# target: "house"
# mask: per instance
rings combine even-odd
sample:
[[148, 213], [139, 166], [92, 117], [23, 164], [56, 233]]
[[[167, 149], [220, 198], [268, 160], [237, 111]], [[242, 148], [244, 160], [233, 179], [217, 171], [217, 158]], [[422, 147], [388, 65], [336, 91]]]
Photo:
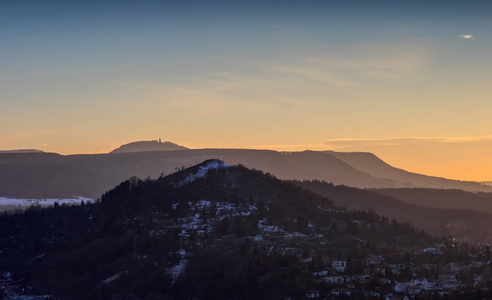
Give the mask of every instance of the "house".
[[424, 248], [420, 251], [423, 253], [437, 254], [436, 255], [442, 254], [442, 253], [439, 249], [435, 248]]
[[186, 251], [183, 249], [181, 249], [177, 251], [177, 254], [181, 256], [182, 257], [184, 257], [186, 255]]
[[479, 268], [483, 266], [483, 263], [479, 261], [473, 261], [471, 265], [469, 265], [469, 267], [474, 268]]
[[390, 295], [385, 297], [385, 300], [408, 300], [410, 299], [406, 296], [402, 295]]
[[460, 269], [461, 269], [459, 265], [453, 262], [449, 263], [445, 266], [445, 271], [450, 273], [459, 274]]
[[419, 295], [421, 292], [421, 287], [415, 286], [409, 286], [411, 287], [407, 287], [407, 294], [410, 295]]
[[337, 297], [341, 295], [342, 294], [342, 290], [340, 289], [333, 289], [330, 293], [331, 296]]
[[456, 275], [454, 274], [439, 274], [438, 277], [438, 281], [440, 282], [451, 281], [456, 280]]
[[372, 254], [370, 255], [368, 255], [363, 261], [363, 262], [365, 266], [375, 265], [380, 265], [381, 261], [376, 255]]
[[439, 274], [438, 278], [439, 284], [439, 286], [446, 290], [456, 290], [460, 285], [459, 281], [455, 278], [455, 274]]
[[347, 267], [347, 261], [337, 260], [332, 262], [332, 268], [339, 272], [345, 272], [345, 271]]
[[369, 294], [370, 297], [379, 298], [381, 298], [381, 292], [377, 291], [371, 291]]
[[344, 281], [343, 277], [339, 276], [330, 276], [328, 277], [324, 277], [325, 283], [336, 284], [343, 284], [344, 282]]
[[399, 293], [406, 293], [407, 286], [405, 284], [401, 283], [396, 283], [394, 286], [394, 292]]
[[329, 272], [328, 270], [323, 270], [321, 271], [313, 272], [312, 275], [317, 277], [320, 276], [326, 276], [330, 273]]
[[486, 281], [482, 280], [475, 280], [473, 286], [475, 289], [479, 289], [481, 292], [485, 293], [489, 291], [488, 285], [487, 285]]
[[388, 264], [388, 266], [392, 271], [393, 272], [398, 272], [404, 268], [405, 266], [405, 264], [401, 263], [391, 263], [393, 264]]
[[320, 296], [320, 292], [318, 291], [309, 291], [306, 293], [306, 297], [312, 299], [319, 298]]
[[435, 287], [437, 284], [435, 279], [428, 278], [424, 278], [421, 282], [422, 289], [429, 290]]
[[363, 282], [370, 281], [372, 278], [372, 276], [368, 275], [358, 275], [353, 277], [355, 278], [353, 279], [357, 279], [358, 281], [362, 283]]

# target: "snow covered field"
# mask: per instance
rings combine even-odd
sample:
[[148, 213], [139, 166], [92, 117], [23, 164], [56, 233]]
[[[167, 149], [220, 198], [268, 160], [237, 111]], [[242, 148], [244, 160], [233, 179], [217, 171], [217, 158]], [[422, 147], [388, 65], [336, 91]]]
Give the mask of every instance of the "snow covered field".
[[52, 206], [56, 202], [61, 205], [63, 204], [72, 205], [79, 205], [83, 201], [87, 203], [95, 201], [92, 199], [79, 196], [74, 196], [74, 198], [68, 199], [51, 198], [43, 199], [22, 199], [14, 198], [0, 197], [0, 210], [13, 209], [20, 208], [24, 209], [32, 205], [48, 206]]

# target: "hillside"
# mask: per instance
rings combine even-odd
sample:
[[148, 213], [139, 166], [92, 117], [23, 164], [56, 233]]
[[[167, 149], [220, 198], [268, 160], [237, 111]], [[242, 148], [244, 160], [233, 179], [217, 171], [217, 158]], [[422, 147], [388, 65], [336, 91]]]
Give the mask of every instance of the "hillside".
[[[375, 156], [371, 161], [376, 163], [369, 164], [367, 160], [356, 159], [360, 154], [346, 154], [309, 151], [285, 153], [267, 150], [227, 149], [198, 149], [194, 150], [154, 151], [87, 155], [61, 155], [50, 153], [0, 153], [0, 196], [5, 197], [30, 198], [64, 198], [78, 195], [95, 199], [101, 194], [118, 183], [132, 176], [157, 178], [162, 174], [167, 175], [178, 169], [199, 163], [206, 159], [217, 158], [233, 165], [239, 164], [273, 174], [281, 179], [312, 180], [320, 180], [361, 188], [399, 188], [403, 186], [419, 186], [417, 182], [413, 183], [408, 181], [404, 183], [393, 177], [382, 177], [377, 175], [392, 175], [388, 173], [381, 173], [379, 166], [385, 162], [378, 162]], [[439, 183], [431, 180], [423, 183], [426, 187], [435, 182], [438, 188], [442, 188], [441, 181], [451, 188], [487, 192], [492, 192], [492, 186], [444, 179], [439, 179]], [[433, 177], [415, 174], [415, 176], [428, 179]], [[386, 170], [394, 170], [391, 166], [385, 165]]]
[[0, 154], [0, 195], [6, 197], [39, 198], [71, 197], [73, 195], [79, 195], [95, 199], [101, 194], [118, 183], [132, 176], [157, 178], [162, 174], [169, 174], [180, 168], [197, 164], [206, 159], [218, 158], [230, 164], [242, 164], [248, 167], [271, 173], [282, 179], [322, 179], [337, 183], [363, 187], [396, 187], [397, 183], [390, 180], [373, 178], [368, 174], [357, 170], [330, 155], [317, 152], [303, 152], [288, 154], [266, 150], [214, 149], [201, 149], [197, 150], [162, 151], [87, 155], [72, 155], [64, 156], [52, 154]]
[[0, 150], [0, 153], [6, 153], [4, 154], [15, 153], [42, 153], [43, 151], [35, 149], [17, 149], [15, 150]]
[[189, 148], [184, 147], [168, 141], [163, 142], [155, 140], [151, 141], [139, 141], [130, 143], [123, 145], [116, 149], [115, 149], [109, 153], [125, 153], [138, 152], [161, 151], [166, 151], [185, 150]]
[[489, 187], [481, 183], [477, 182], [454, 180], [409, 172], [398, 168], [393, 167], [382, 160], [372, 153], [356, 152], [348, 153], [327, 151], [329, 153], [360, 171], [368, 173], [377, 178], [388, 178], [400, 183], [400, 187], [416, 187], [442, 189], [459, 189], [471, 191], [491, 191]]
[[373, 191], [379, 194], [386, 195], [400, 200], [404, 202], [415, 204], [422, 206], [437, 208], [456, 209], [471, 209], [488, 213], [492, 213], [492, 193], [474, 193], [461, 190], [447, 189], [432, 189], [416, 188], [394, 189], [390, 189], [374, 189]]
[[[142, 180], [135, 178], [125, 181], [103, 195], [100, 202], [76, 207], [55, 206], [49, 209], [31, 209], [22, 214], [0, 216], [0, 270], [8, 270], [20, 287], [31, 286], [27, 290], [33, 294], [46, 294], [65, 299], [186, 299], [197, 297], [204, 299], [268, 299], [303, 298], [315, 289], [327, 296], [336, 286], [326, 285], [318, 273], [328, 276], [347, 276], [359, 282], [363, 278], [379, 278], [376, 271], [364, 277], [365, 259], [373, 252], [400, 262], [420, 254], [420, 248], [434, 245], [434, 238], [409, 226], [391, 222], [372, 213], [348, 211], [338, 208], [329, 200], [266, 174], [239, 166], [229, 166], [222, 161], [212, 160], [155, 180]], [[409, 280], [408, 270], [392, 276], [397, 280]], [[366, 289], [358, 284], [351, 287], [351, 293], [361, 293]], [[331, 267], [334, 260], [344, 260], [345, 267]]]
[[[406, 222], [435, 235], [453, 236], [459, 240], [475, 243], [480, 242], [488, 242], [492, 240], [492, 211], [490, 207], [490, 203], [484, 195], [453, 190], [405, 189], [391, 189], [365, 190], [344, 186], [336, 186], [330, 183], [318, 181], [303, 181], [296, 184], [322, 196], [331, 199], [336, 205], [340, 205], [353, 210], [370, 210], [376, 213], [402, 222]], [[458, 198], [461, 201], [453, 201]]]

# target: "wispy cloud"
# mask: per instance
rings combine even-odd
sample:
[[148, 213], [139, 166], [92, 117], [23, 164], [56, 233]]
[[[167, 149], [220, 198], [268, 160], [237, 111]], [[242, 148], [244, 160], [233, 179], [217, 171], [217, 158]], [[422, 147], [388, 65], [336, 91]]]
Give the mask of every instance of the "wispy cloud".
[[451, 144], [482, 142], [492, 142], [492, 136], [470, 136], [466, 137], [399, 137], [375, 139], [340, 138], [328, 140], [322, 143], [302, 144], [265, 144], [251, 146], [255, 149], [266, 149], [282, 151], [325, 150], [346, 150], [357, 151], [362, 150], [366, 147], [370, 147], [368, 149], [384, 147], [396, 147], [427, 144]]
[[375, 53], [371, 55], [363, 54], [358, 55], [358, 57], [346, 58], [338, 58], [333, 56], [313, 57], [308, 58], [308, 61], [318, 64], [347, 69], [366, 70], [370, 69], [375, 70], [380, 70], [405, 72], [414, 70], [424, 66], [427, 60], [427, 55], [422, 51], [411, 51], [404, 49], [385, 49], [378, 53]]
[[399, 137], [380, 139], [354, 139], [350, 138], [334, 139], [329, 140], [324, 142], [327, 145], [331, 145], [337, 148], [351, 147], [356, 146], [400, 146], [413, 144], [418, 143], [426, 142], [435, 143], [468, 143], [473, 142], [492, 141], [492, 136], [471, 136], [467, 137]]
[[292, 77], [308, 80], [313, 83], [322, 84], [331, 87], [349, 88], [380, 85], [381, 84], [387, 85], [389, 80], [395, 83], [401, 83], [418, 79], [421, 71], [427, 69], [432, 56], [432, 51], [424, 45], [401, 45], [362, 45], [354, 49], [326, 49], [326, 51], [303, 57], [270, 68], [277, 76]]
[[121, 82], [119, 85], [152, 99], [157, 103], [166, 103], [168, 110], [173, 103], [178, 107], [188, 106], [192, 109], [203, 106], [205, 102], [207, 107], [237, 107], [242, 108], [252, 104], [260, 108], [274, 104], [283, 103], [308, 107], [312, 102], [323, 101], [328, 97], [349, 91], [358, 92], [364, 89], [378, 90], [382, 87], [396, 89], [423, 79], [421, 75], [429, 67], [432, 56], [432, 49], [423, 43], [411, 43], [393, 44], [366, 44], [355, 47], [330, 47], [314, 49], [308, 52], [301, 52], [268, 60], [245, 61], [236, 69], [218, 67], [212, 71], [199, 73], [189, 76], [177, 77], [164, 81], [158, 80], [137, 83], [133, 82]]
[[299, 80], [303, 80], [303, 79], [323, 84], [327, 84], [333, 86], [341, 86], [345, 87], [353, 84], [351, 81], [338, 78], [334, 76], [325, 70], [313, 68], [309, 66], [305, 66], [282, 67], [278, 67], [271, 69], [283, 74], [297, 77]]
[[467, 35], [459, 35], [459, 38], [464, 39], [473, 39], [474, 37], [474, 36], [470, 34], [465, 34]]
[[254, 149], [264, 149], [282, 151], [293, 151], [314, 150], [327, 150], [330, 148], [324, 143], [320, 143], [316, 144], [273, 144], [255, 145], [251, 147]]

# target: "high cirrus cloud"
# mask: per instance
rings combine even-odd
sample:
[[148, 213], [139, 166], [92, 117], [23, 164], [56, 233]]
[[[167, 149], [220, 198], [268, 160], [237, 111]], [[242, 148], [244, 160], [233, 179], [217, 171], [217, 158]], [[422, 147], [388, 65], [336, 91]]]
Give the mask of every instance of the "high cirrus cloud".
[[473, 39], [474, 37], [474, 36], [470, 34], [465, 34], [467, 35], [459, 35], [459, 38], [466, 39]]
[[341, 138], [328, 140], [324, 142], [315, 144], [276, 144], [254, 145], [253, 149], [268, 149], [280, 151], [289, 151], [316, 150], [354, 150], [358, 151], [366, 149], [368, 147], [386, 147], [391, 146], [395, 147], [402, 146], [441, 144], [452, 144], [475, 143], [485, 142], [488, 146], [492, 141], [492, 136], [465, 136], [463, 137], [401, 137], [374, 139]]
[[371, 146], [402, 146], [414, 144], [431, 143], [459, 143], [482, 142], [486, 141], [488, 142], [492, 141], [492, 136], [472, 136], [468, 137], [401, 137], [382, 139], [333, 139], [325, 142], [326, 145], [329, 145], [336, 149], [350, 148], [354, 147]]

